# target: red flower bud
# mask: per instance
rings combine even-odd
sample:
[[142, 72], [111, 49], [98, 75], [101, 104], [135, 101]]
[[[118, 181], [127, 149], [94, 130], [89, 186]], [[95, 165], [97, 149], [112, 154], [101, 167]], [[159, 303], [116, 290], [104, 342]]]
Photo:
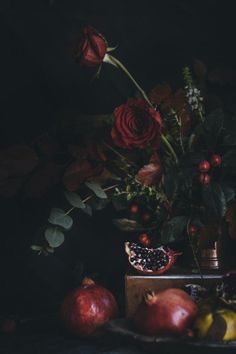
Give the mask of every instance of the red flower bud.
[[213, 156], [212, 154], [211, 160], [211, 164], [213, 167], [217, 167], [221, 165], [222, 161], [222, 159], [220, 155], [214, 154]]
[[75, 58], [78, 63], [82, 66], [91, 67], [95, 67], [101, 65], [107, 50], [107, 46], [105, 38], [95, 29], [90, 26], [88, 26], [83, 29], [83, 34], [82, 32], [80, 40], [75, 51]]
[[210, 164], [207, 160], [203, 160], [203, 161], [199, 163], [198, 168], [201, 172], [208, 172], [210, 168]]

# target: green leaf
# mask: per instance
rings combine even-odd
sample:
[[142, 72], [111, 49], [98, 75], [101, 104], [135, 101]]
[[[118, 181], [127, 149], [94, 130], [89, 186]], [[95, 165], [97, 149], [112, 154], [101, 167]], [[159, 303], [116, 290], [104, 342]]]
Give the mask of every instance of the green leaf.
[[206, 142], [207, 143], [209, 147], [214, 148], [216, 144], [218, 138], [223, 128], [224, 120], [224, 115], [222, 110], [218, 109], [206, 116], [206, 118], [203, 125], [203, 129]]
[[215, 183], [211, 183], [208, 185], [204, 185], [202, 186], [202, 190], [203, 200], [205, 205], [209, 210], [209, 211], [217, 217], [219, 217], [219, 218], [224, 216], [226, 212], [227, 204], [226, 197], [222, 188], [219, 184]]
[[91, 209], [97, 210], [101, 210], [105, 208], [109, 202], [109, 200], [107, 199], [102, 199], [95, 197], [94, 197], [88, 201], [87, 204], [88, 205], [92, 208]]
[[31, 249], [35, 251], [41, 251], [43, 249], [42, 246], [36, 245], [31, 245]]
[[92, 208], [88, 203], [85, 205], [85, 208], [81, 209], [84, 213], [90, 216], [92, 216], [93, 213]]
[[176, 216], [169, 221], [163, 226], [160, 239], [160, 243], [162, 244], [166, 244], [178, 241], [181, 241], [185, 235], [184, 236], [184, 232], [187, 228], [188, 219], [190, 219], [186, 216]]
[[96, 196], [100, 198], [105, 199], [107, 198], [107, 195], [99, 184], [91, 181], [87, 181], [86, 183], [85, 181], [85, 184], [89, 189], [93, 191]]
[[55, 248], [59, 247], [64, 241], [64, 236], [63, 232], [56, 227], [50, 227], [45, 230], [45, 237], [50, 247]]
[[223, 155], [222, 161], [222, 167], [227, 170], [227, 174], [235, 175], [236, 173], [236, 150], [231, 150], [227, 152], [227, 153]]
[[84, 209], [86, 207], [85, 203], [84, 203], [79, 195], [74, 192], [66, 191], [65, 190], [65, 194], [64, 192], [66, 198], [70, 204], [74, 207]]
[[223, 191], [225, 195], [226, 201], [227, 203], [232, 200], [235, 196], [235, 190], [232, 188], [223, 184], [224, 185], [221, 185]]
[[51, 211], [50, 215], [48, 220], [51, 224], [60, 226], [64, 228], [65, 230], [69, 230], [72, 226], [73, 222], [73, 219], [68, 215], [64, 215], [67, 213], [63, 210], [58, 208], [53, 208]]
[[122, 219], [113, 219], [113, 223], [116, 227], [122, 231], [129, 232], [138, 231], [143, 230], [142, 225], [137, 222], [136, 221], [124, 218], [120, 218]]
[[127, 199], [126, 194], [119, 194], [121, 195], [116, 195], [112, 197], [112, 201], [114, 208], [118, 211], [120, 211], [126, 209], [128, 204], [127, 201]]

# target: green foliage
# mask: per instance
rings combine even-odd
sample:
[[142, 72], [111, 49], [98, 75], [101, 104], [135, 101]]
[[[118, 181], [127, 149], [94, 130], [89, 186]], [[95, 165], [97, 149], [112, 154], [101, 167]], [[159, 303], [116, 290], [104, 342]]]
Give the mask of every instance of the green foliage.
[[85, 209], [86, 207], [85, 203], [83, 202], [81, 198], [77, 193], [68, 191], [65, 191], [65, 196], [68, 201], [73, 207], [78, 208]]
[[212, 182], [210, 184], [202, 186], [202, 195], [204, 203], [207, 208], [208, 213], [213, 215], [218, 218], [222, 218], [225, 215], [227, 206], [227, 201], [226, 196], [221, 186], [217, 183]]
[[73, 219], [68, 215], [65, 214], [67, 213], [63, 210], [58, 208], [53, 208], [50, 213], [50, 215], [48, 220], [51, 224], [55, 225], [60, 226], [66, 230], [68, 230], [72, 227], [73, 223]]
[[186, 235], [188, 219], [190, 219], [186, 216], [176, 216], [164, 224], [158, 241], [162, 244], [168, 244], [174, 242], [183, 240]]
[[88, 182], [85, 182], [85, 184], [89, 189], [93, 191], [95, 195], [99, 198], [106, 199], [107, 197], [107, 195], [99, 184], [95, 182], [90, 181], [86, 181]]
[[124, 218], [120, 218], [122, 219], [113, 219], [113, 223], [119, 230], [127, 232], [141, 231], [145, 230], [144, 229], [141, 224], [140, 225], [137, 221]]
[[45, 238], [47, 241], [50, 247], [55, 248], [56, 248], [62, 245], [64, 241], [64, 235], [62, 231], [57, 227], [50, 227], [46, 229], [45, 234]]

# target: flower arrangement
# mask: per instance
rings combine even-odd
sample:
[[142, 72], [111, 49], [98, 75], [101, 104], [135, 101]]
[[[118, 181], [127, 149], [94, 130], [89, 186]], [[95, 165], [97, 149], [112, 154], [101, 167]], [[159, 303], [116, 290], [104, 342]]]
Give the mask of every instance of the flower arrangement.
[[[18, 187], [26, 175], [32, 174], [39, 165], [40, 156], [47, 156], [48, 175], [62, 179], [65, 190], [65, 197], [70, 206], [67, 210], [53, 208], [49, 216], [43, 239], [31, 246], [34, 251], [46, 254], [51, 253], [64, 242], [65, 234], [73, 226], [73, 216], [78, 212], [84, 212], [90, 215], [96, 210], [102, 209], [110, 202], [117, 211], [117, 217], [113, 221], [115, 226], [127, 233], [127, 241], [132, 233], [140, 244], [147, 246], [167, 245], [188, 238], [196, 251], [199, 246], [200, 235], [206, 234], [209, 226], [219, 227], [223, 219], [227, 222], [231, 236], [235, 237], [235, 214], [236, 137], [234, 131], [226, 125], [227, 117], [221, 109], [209, 110], [206, 104], [206, 91], [202, 93], [189, 68], [183, 68], [183, 87], [174, 92], [168, 85], [157, 85], [148, 94], [144, 91], [127, 69], [117, 58], [110, 54], [116, 48], [109, 48], [105, 38], [96, 30], [88, 25], [83, 31], [74, 51], [74, 57], [80, 66], [94, 69], [98, 77], [102, 64], [107, 63], [114, 66], [114, 70], [122, 70], [137, 88], [137, 96], [115, 108], [113, 114], [81, 118], [78, 124], [79, 138], [74, 133], [73, 140], [65, 147], [67, 159], [61, 164], [57, 164], [58, 170], [50, 169], [55, 161], [57, 148], [51, 140], [46, 152], [40, 140], [30, 147], [23, 147], [2, 152], [1, 161], [11, 161], [18, 158], [19, 153], [27, 163], [17, 167], [13, 174], [22, 176]], [[199, 65], [200, 75], [204, 76], [204, 66]], [[10, 173], [6, 171], [5, 182]], [[36, 153], [35, 144], [40, 154]]]

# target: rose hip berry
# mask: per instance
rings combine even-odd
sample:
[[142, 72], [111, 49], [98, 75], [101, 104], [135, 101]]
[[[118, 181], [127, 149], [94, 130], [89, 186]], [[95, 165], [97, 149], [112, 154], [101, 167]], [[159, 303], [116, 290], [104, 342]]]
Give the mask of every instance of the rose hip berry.
[[199, 179], [200, 183], [206, 185], [210, 183], [211, 178], [209, 174], [207, 174], [201, 173], [199, 177]]
[[210, 163], [206, 160], [204, 160], [200, 162], [198, 166], [198, 168], [200, 171], [201, 172], [208, 172], [210, 169]]
[[149, 222], [151, 218], [151, 214], [147, 212], [145, 212], [142, 216], [142, 218], [144, 222]]
[[199, 231], [198, 230], [196, 226], [192, 225], [188, 228], [190, 229], [188, 230], [190, 235], [195, 234]]
[[151, 242], [149, 236], [145, 233], [141, 234], [140, 234], [139, 238], [137, 239], [139, 239], [139, 243], [146, 247], [150, 245]]
[[139, 210], [139, 208], [138, 204], [132, 204], [130, 207], [130, 212], [133, 214], [137, 214]]
[[222, 159], [220, 155], [214, 154], [213, 156], [212, 154], [211, 160], [211, 164], [213, 167], [217, 167], [221, 165], [222, 161]]

